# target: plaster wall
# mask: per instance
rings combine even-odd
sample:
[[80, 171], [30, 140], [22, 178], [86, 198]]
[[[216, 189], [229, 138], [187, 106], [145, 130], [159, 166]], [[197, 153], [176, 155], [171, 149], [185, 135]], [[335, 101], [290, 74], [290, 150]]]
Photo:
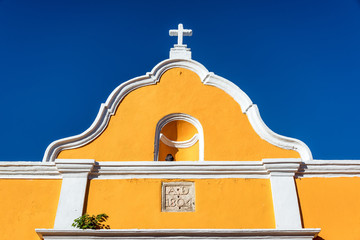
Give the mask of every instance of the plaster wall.
[[[110, 217], [108, 223], [112, 229], [165, 229], [198, 228], [202, 229], [213, 228], [236, 229], [275, 228], [273, 208], [270, 181], [266, 179], [190, 179], [182, 181], [190, 181], [195, 183], [195, 212], [161, 212], [161, 186], [162, 181], [171, 182], [172, 180], [156, 179], [128, 179], [126, 180], [90, 180], [89, 192], [86, 209], [89, 214], [107, 213]], [[183, 180], [173, 180], [179, 182]]]
[[0, 239], [5, 240], [39, 240], [39, 238], [35, 231], [35, 228], [53, 228], [61, 186], [61, 180], [40, 180], [18, 179], [0, 179], [0, 194], [1, 198], [0, 211], [1, 215], [0, 220], [1, 231], [0, 235]]
[[[194, 135], [198, 133], [196, 128], [190, 123], [183, 121], [176, 120], [171, 122], [167, 124], [162, 128], [161, 133], [162, 134], [172, 141], [183, 141], [190, 140]], [[159, 149], [158, 161], [164, 161], [167, 155], [171, 153], [175, 160], [176, 161], [199, 161], [199, 142], [190, 147], [184, 148], [179, 148], [168, 146], [161, 141], [160, 140]]]
[[180, 120], [176, 120], [167, 124], [162, 128], [161, 133], [163, 134], [169, 139], [173, 141], [184, 141], [188, 140], [194, 136], [194, 134], [198, 133], [197, 130], [192, 124], [185, 121]]
[[199, 144], [198, 142], [192, 146], [188, 148], [178, 148], [170, 147], [165, 144], [162, 142], [160, 142], [159, 150], [159, 154], [158, 161], [165, 161], [167, 154], [171, 154], [175, 157], [175, 161], [198, 161], [199, 159]]
[[358, 240], [360, 235], [360, 210], [359, 206], [360, 200], [360, 191], [357, 190], [360, 188], [360, 177], [336, 177], [334, 178], [306, 178], [296, 179], [296, 183], [298, 192], [300, 205], [302, 214], [303, 224], [305, 228], [321, 228], [320, 237], [319, 239], [334, 240]]
[[248, 120], [247, 115], [243, 114], [238, 103], [229, 95], [222, 90], [212, 86], [204, 85], [197, 74], [189, 70], [181, 68], [173, 68], [164, 73], [157, 84], [139, 88], [129, 93], [119, 105], [115, 114], [111, 118], [107, 127], [101, 135], [87, 145], [76, 149], [64, 150], [59, 154], [57, 158], [67, 158], [94, 159], [98, 161], [152, 161], [154, 157], [154, 142], [156, 125], [161, 118], [172, 113], [186, 113], [199, 120], [204, 130], [204, 159], [208, 161], [260, 161], [264, 158], [298, 158], [299, 154], [295, 151], [282, 149], [271, 144], [260, 138], [253, 129]]

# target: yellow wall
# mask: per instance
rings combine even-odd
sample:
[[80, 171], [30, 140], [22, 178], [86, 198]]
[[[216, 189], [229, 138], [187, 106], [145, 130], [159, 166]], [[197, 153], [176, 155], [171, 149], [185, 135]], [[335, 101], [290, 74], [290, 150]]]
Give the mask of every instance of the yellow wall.
[[182, 228], [247, 228], [251, 229], [256, 228], [275, 228], [270, 183], [268, 179], [208, 179], [186, 180], [175, 180], [178, 181], [191, 181], [195, 182], [195, 190], [196, 194], [195, 199], [195, 212], [161, 212], [161, 182], [170, 180], [152, 179], [131, 179], [127, 180], [90, 180], [89, 193], [86, 211], [91, 214], [107, 213], [110, 217], [108, 223], [112, 229], [129, 229], [138, 228], [149, 229], [173, 228], [177, 229]]
[[163, 134], [169, 139], [173, 141], [185, 141], [190, 139], [197, 133], [197, 129], [190, 123], [185, 121], [180, 120], [176, 120], [171, 122], [170, 122], [163, 127], [161, 131], [162, 135]]
[[[189, 140], [197, 133], [197, 129], [190, 123], [185, 121], [177, 120], [171, 122], [167, 124], [162, 128], [161, 133], [169, 139], [173, 141], [184, 141]], [[192, 146], [188, 148], [177, 148], [168, 146], [160, 141], [159, 146], [159, 152], [158, 161], [165, 161], [167, 154], [172, 154], [175, 161], [199, 161], [199, 144], [198, 142]]]
[[177, 161], [198, 161], [199, 159], [199, 144], [198, 142], [192, 146], [188, 148], [178, 148], [170, 147], [160, 141], [159, 146], [159, 152], [158, 161], [165, 161], [167, 154], [172, 154], [176, 162]]
[[225, 92], [215, 87], [202, 84], [199, 77], [192, 71], [180, 68], [175, 68], [167, 71], [163, 74], [158, 84], [140, 88], [128, 94], [118, 107], [115, 115], [111, 117], [109, 124], [105, 130], [97, 139], [83, 147], [76, 149], [62, 151], [57, 158], [87, 158], [99, 161], [153, 161], [155, 130], [156, 125], [161, 118], [171, 113], [186, 113], [198, 119], [203, 126], [205, 150], [204, 155], [205, 160], [216, 161], [259, 161], [264, 158], [298, 158], [299, 154], [295, 151], [282, 149], [272, 145], [260, 138], [251, 127], [246, 115], [242, 113], [239, 105]]
[[0, 220], [0, 240], [39, 240], [39, 238], [35, 231], [35, 228], [53, 228], [59, 197], [61, 186], [61, 180], [26, 180], [4, 179], [0, 179], [0, 194], [1, 198], [0, 211], [1, 215]]
[[351, 178], [344, 177], [340, 178], [304, 178], [296, 180], [304, 227], [307, 228], [320, 228], [322, 229], [319, 236], [326, 240], [356, 240], [360, 239], [360, 178], [357, 177]]

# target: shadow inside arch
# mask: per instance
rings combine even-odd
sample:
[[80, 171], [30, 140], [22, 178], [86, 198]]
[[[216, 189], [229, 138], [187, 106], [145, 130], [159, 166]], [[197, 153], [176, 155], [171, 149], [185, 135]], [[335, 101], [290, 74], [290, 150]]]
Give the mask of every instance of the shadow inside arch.
[[325, 239], [319, 236], [318, 236], [313, 239], [314, 240], [325, 240]]

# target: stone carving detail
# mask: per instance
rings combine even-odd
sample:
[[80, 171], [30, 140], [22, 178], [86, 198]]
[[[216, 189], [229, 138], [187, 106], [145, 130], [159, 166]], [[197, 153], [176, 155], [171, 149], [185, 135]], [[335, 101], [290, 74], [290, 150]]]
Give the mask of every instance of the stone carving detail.
[[162, 212], [191, 212], [195, 211], [195, 189], [194, 182], [162, 182]]

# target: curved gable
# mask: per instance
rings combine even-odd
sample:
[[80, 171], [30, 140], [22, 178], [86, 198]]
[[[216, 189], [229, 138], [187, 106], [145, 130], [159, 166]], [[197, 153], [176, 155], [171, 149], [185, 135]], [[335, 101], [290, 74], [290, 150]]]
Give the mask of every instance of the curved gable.
[[157, 122], [168, 114], [177, 113], [187, 114], [197, 119], [202, 126], [204, 134], [204, 161], [259, 161], [264, 158], [295, 158], [300, 157], [304, 160], [312, 160], [311, 154], [307, 146], [300, 141], [275, 134], [263, 123], [256, 107], [244, 92], [231, 82], [225, 79], [208, 72], [205, 67], [193, 60], [177, 59], [162, 61], [147, 75], [130, 80], [116, 88], [102, 107], [93, 125], [86, 131], [80, 135], [56, 141], [49, 146], [44, 157], [44, 161], [52, 161], [56, 158], [90, 158], [99, 161], [154, 161], [154, 139]]

